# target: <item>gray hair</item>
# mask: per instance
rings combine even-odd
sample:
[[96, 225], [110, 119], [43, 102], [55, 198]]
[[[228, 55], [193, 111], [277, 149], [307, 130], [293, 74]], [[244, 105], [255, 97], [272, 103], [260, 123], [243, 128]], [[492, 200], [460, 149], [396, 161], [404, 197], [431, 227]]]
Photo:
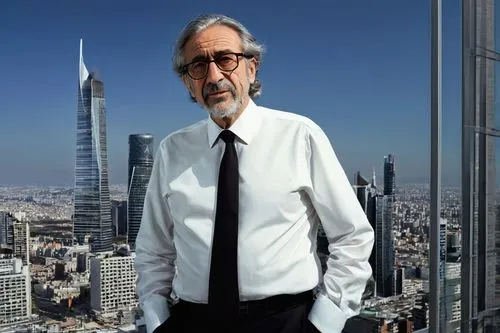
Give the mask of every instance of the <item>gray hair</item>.
[[[262, 56], [264, 52], [264, 46], [256, 41], [255, 37], [239, 22], [234, 19], [227, 16], [216, 14], [204, 14], [197, 17], [187, 24], [182, 31], [179, 38], [176, 43], [174, 51], [173, 62], [173, 68], [178, 76], [182, 76], [182, 69], [185, 63], [184, 55], [183, 51], [186, 43], [192, 36], [213, 25], [224, 25], [233, 29], [239, 34], [242, 43], [243, 53], [253, 56], [256, 61], [257, 71], [254, 83], [251, 83], [248, 91], [250, 97], [260, 97], [262, 90], [262, 86], [260, 80], [258, 80], [257, 76], [260, 65], [262, 61]], [[248, 61], [246, 57], [244, 61]]]

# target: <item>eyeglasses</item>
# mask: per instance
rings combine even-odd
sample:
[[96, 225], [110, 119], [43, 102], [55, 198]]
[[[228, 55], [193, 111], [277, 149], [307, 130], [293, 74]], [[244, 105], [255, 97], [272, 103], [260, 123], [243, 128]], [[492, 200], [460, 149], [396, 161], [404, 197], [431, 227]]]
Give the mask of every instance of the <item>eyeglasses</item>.
[[254, 56], [243, 53], [223, 53], [215, 56], [213, 60], [204, 59], [202, 60], [197, 60], [183, 66], [181, 70], [181, 74], [188, 74], [191, 78], [195, 80], [199, 80], [205, 78], [208, 73], [209, 63], [214, 62], [221, 71], [228, 72], [232, 72], [238, 67], [239, 63], [239, 57], [244, 57], [248, 59], [252, 58]]

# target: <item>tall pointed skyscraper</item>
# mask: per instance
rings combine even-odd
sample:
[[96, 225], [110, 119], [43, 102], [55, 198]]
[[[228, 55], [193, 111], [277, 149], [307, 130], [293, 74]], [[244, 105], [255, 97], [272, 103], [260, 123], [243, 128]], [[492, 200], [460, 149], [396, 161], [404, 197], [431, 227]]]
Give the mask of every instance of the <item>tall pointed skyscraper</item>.
[[112, 229], [110, 199], [108, 177], [105, 100], [103, 82], [96, 78], [94, 73], [89, 73], [83, 61], [83, 41], [80, 40], [79, 78], [78, 97], [75, 179], [73, 224], [74, 228], [74, 236], [78, 243], [90, 242], [92, 252], [100, 252], [112, 250]]

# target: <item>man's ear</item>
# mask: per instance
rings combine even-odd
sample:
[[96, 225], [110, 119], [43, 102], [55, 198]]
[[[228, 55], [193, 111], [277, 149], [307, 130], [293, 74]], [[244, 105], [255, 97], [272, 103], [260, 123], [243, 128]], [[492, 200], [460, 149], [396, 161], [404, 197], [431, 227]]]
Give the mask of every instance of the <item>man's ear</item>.
[[250, 59], [247, 62], [247, 69], [250, 83], [254, 84], [256, 77], [256, 75], [258, 68], [259, 65], [257, 60], [255, 57]]
[[192, 98], [195, 98], [194, 90], [192, 86], [192, 81], [185, 75], [183, 75], [182, 78], [182, 80], [184, 84], [188, 90]]

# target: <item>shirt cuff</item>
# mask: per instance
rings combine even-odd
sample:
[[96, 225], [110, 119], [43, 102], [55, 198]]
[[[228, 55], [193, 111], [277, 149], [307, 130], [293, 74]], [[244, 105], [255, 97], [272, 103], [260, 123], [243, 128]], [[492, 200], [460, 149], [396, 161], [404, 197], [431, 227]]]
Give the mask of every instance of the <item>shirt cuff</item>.
[[339, 309], [329, 298], [323, 295], [318, 295], [309, 314], [308, 318], [320, 332], [325, 333], [341, 333], [343, 329], [348, 318], [346, 314]]
[[151, 295], [148, 299], [143, 302], [142, 308], [146, 325], [147, 333], [151, 333], [167, 319], [170, 315], [169, 306], [168, 308], [167, 298], [157, 294]]

